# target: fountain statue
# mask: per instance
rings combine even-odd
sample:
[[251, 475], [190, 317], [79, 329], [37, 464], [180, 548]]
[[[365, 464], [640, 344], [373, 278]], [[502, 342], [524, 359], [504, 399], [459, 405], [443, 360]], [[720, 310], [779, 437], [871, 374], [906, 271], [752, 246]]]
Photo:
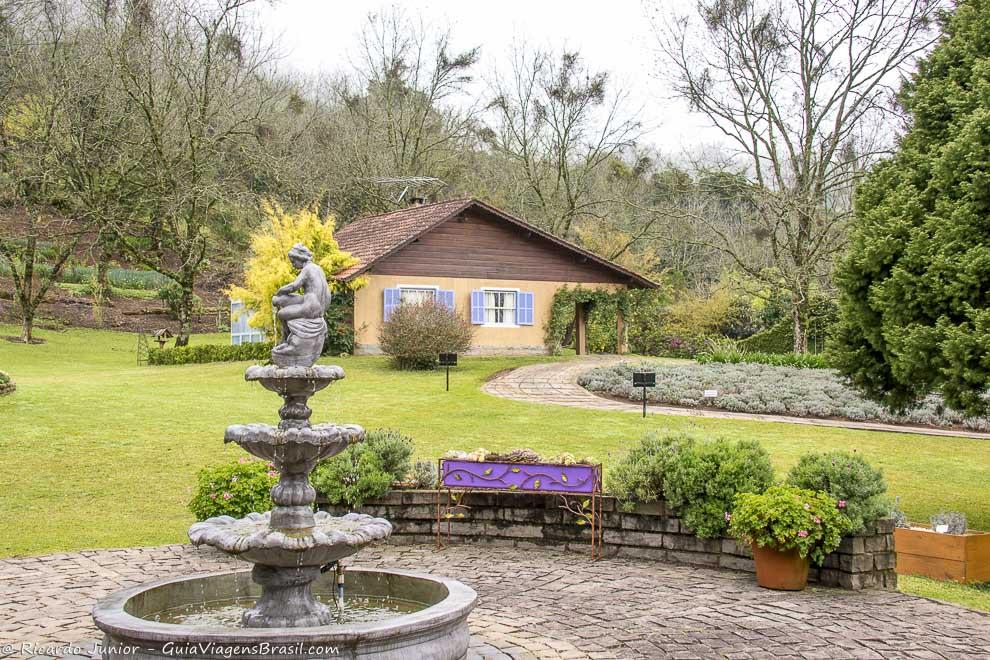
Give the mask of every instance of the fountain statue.
[[[244, 651], [252, 644], [300, 643], [298, 653], [278, 654], [278, 658], [348, 657], [457, 659], [466, 655], [468, 640], [466, 619], [476, 600], [475, 592], [457, 581], [401, 571], [347, 570], [353, 600], [361, 604], [361, 616], [341, 624], [346, 602], [322, 575], [332, 568], [341, 577], [341, 561], [368, 544], [388, 538], [393, 528], [387, 520], [356, 512], [339, 517], [313, 510], [316, 494], [308, 479], [317, 463], [364, 439], [364, 431], [359, 425], [311, 424], [308, 401], [314, 394], [345, 376], [341, 367], [316, 365], [327, 330], [323, 316], [331, 296], [325, 276], [306, 247], [298, 243], [288, 254], [300, 276], [277, 292], [272, 301], [282, 328], [282, 341], [272, 349], [272, 364], [250, 366], [244, 376], [283, 398], [278, 425], [254, 424], [228, 426], [223, 441], [235, 443], [253, 455], [273, 463], [281, 476], [271, 492], [273, 510], [236, 519], [227, 515], [211, 518], [191, 526], [188, 534], [193, 544], [210, 546], [254, 564], [247, 582], [244, 572], [169, 579], [119, 592], [94, 607], [94, 621], [105, 632], [109, 658], [148, 658], [168, 654], [163, 644], [205, 639], [213, 643], [192, 654], [186, 647], [182, 657], [225, 657], [224, 643], [245, 645], [237, 657], [273, 657], [270, 653]], [[376, 609], [365, 604], [369, 600], [384, 603]]]
[[[277, 366], [312, 366], [322, 351], [327, 332], [327, 327], [324, 316], [331, 299], [331, 293], [323, 269], [312, 261], [313, 253], [303, 244], [295, 244], [288, 253], [288, 257], [293, 266], [300, 271], [296, 279], [278, 290], [272, 300], [273, 307], [277, 309], [277, 318], [280, 325], [282, 342], [272, 349], [272, 361]], [[302, 289], [302, 294], [293, 293]]]

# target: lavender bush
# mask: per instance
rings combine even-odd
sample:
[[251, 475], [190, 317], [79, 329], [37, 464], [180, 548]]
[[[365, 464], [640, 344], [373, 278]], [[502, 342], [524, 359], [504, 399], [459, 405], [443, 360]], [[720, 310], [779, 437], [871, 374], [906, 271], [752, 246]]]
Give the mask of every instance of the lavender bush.
[[[648, 401], [690, 407], [710, 406], [738, 412], [773, 414], [825, 418], [833, 417], [859, 421], [941, 426], [959, 426], [980, 431], [990, 430], [990, 418], [967, 417], [945, 407], [939, 395], [930, 395], [915, 408], [899, 414], [863, 398], [854, 390], [845, 384], [836, 371], [829, 369], [803, 369], [744, 363], [736, 364], [714, 363], [670, 366], [662, 363], [643, 362], [637, 364], [629, 363], [597, 368], [582, 375], [577, 382], [592, 392], [638, 401], [642, 401], [642, 389], [632, 387], [632, 371], [644, 369], [657, 371], [657, 386], [647, 390]], [[718, 390], [718, 397], [707, 399], [703, 397], [704, 390]]]

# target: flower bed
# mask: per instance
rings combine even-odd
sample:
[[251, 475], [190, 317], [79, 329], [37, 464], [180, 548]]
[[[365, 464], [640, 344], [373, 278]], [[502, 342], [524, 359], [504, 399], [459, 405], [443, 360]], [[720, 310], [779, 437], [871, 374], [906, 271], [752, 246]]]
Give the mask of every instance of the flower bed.
[[[632, 387], [632, 372], [646, 368], [657, 372], [657, 387], [647, 389], [648, 401], [688, 407], [713, 407], [738, 412], [787, 415], [822, 418], [840, 418], [861, 421], [939, 426], [959, 426], [980, 431], [990, 431], [990, 419], [965, 417], [953, 411], [944, 409], [940, 398], [932, 394], [917, 407], [902, 414], [895, 414], [878, 404], [865, 399], [845, 384], [834, 370], [782, 367], [746, 363], [734, 364], [713, 363], [672, 366], [649, 362], [640, 364], [626, 363], [594, 369], [580, 376], [578, 383], [590, 391], [633, 401], [642, 401], [643, 389]], [[718, 390], [718, 396], [711, 398], [704, 398], [704, 390]]]

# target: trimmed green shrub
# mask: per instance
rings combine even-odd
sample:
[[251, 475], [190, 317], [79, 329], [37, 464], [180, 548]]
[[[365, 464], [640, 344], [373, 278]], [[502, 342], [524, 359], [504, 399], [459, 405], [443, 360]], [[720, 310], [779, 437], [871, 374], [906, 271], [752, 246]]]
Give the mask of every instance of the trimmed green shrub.
[[392, 475], [392, 481], [403, 480], [412, 468], [411, 458], [414, 451], [413, 441], [411, 437], [406, 436], [397, 431], [384, 429], [377, 429], [366, 434], [364, 445], [378, 455], [381, 460], [382, 470]]
[[14, 382], [6, 372], [0, 371], [0, 396], [9, 394], [15, 391], [16, 385]]
[[719, 348], [700, 353], [696, 358], [698, 362], [703, 364], [714, 363], [726, 363], [730, 364], [751, 363], [765, 364], [775, 366], [787, 366], [806, 369], [828, 369], [828, 362], [823, 354], [770, 353], [750, 352], [738, 349], [724, 348]]
[[150, 348], [148, 356], [148, 365], [175, 365], [220, 362], [269, 360], [273, 345], [270, 341], [237, 345], [210, 344], [168, 348]]
[[816, 565], [822, 565], [827, 554], [838, 548], [843, 534], [849, 531], [849, 520], [841, 514], [834, 499], [825, 492], [808, 490], [785, 485], [770, 486], [763, 494], [743, 493], [736, 496], [732, 510], [729, 534], [745, 543], [782, 550], [797, 549], [801, 557], [806, 557]]
[[680, 515], [683, 521], [701, 538], [720, 538], [725, 534], [728, 524], [726, 513], [732, 509], [734, 498], [739, 493], [761, 493], [773, 483], [773, 470], [769, 455], [756, 440], [733, 441], [719, 438], [689, 444], [676, 453], [668, 465], [664, 480], [665, 499]]
[[739, 341], [739, 347], [742, 351], [765, 353], [791, 353], [794, 347], [793, 334], [793, 322], [789, 319], [784, 319], [774, 325], [747, 338]]
[[682, 432], [663, 435], [652, 433], [647, 435], [612, 467], [608, 473], [608, 490], [618, 499], [623, 510], [632, 511], [637, 503], [648, 503], [660, 500], [664, 495], [663, 481], [669, 465], [679, 451], [695, 442], [694, 438]]
[[393, 482], [404, 480], [412, 469], [413, 439], [396, 431], [383, 429], [376, 429], [367, 433], [364, 442], [353, 445], [343, 452], [320, 463], [311, 475], [311, 483], [316, 489], [324, 494], [331, 503], [358, 507], [366, 501], [386, 494]]
[[882, 472], [868, 463], [862, 456], [841, 451], [804, 454], [790, 471], [787, 478], [788, 483], [799, 488], [826, 492], [838, 502], [840, 510], [850, 520], [850, 532], [855, 533], [863, 531], [868, 524], [891, 513], [892, 508], [890, 500], [886, 495], [887, 487]]
[[663, 435], [649, 434], [608, 473], [609, 491], [617, 497], [623, 510], [632, 510], [636, 504], [665, 499], [679, 514], [687, 525], [701, 538], [719, 538], [724, 534], [727, 524], [726, 512], [730, 510], [735, 495], [740, 492], [761, 492], [772, 484], [773, 472], [768, 453], [755, 441], [702, 440], [681, 432]]
[[392, 310], [390, 318], [380, 327], [378, 339], [382, 352], [391, 357], [393, 365], [400, 369], [432, 369], [437, 365], [438, 355], [442, 352], [462, 353], [470, 347], [476, 329], [456, 312], [435, 301], [427, 301], [416, 304], [402, 304]]
[[190, 510], [198, 520], [223, 515], [242, 517], [251, 512], [263, 512], [272, 509], [270, 491], [278, 481], [279, 476], [272, 463], [261, 461], [242, 459], [236, 462], [200, 470], [197, 477], [197, 486], [195, 494], [189, 505]]
[[382, 458], [368, 446], [360, 443], [352, 446], [340, 454], [320, 463], [312, 473], [310, 479], [311, 483], [319, 492], [323, 493], [332, 504], [359, 508], [365, 501], [387, 494], [395, 476], [384, 470]]

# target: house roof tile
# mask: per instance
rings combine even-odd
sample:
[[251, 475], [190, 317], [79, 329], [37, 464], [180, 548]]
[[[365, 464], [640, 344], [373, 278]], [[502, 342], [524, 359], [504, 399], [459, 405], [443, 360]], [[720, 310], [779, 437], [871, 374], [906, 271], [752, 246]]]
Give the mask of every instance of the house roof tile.
[[643, 287], [655, 289], [656, 283], [630, 270], [542, 230], [535, 226], [476, 199], [462, 198], [437, 203], [413, 206], [388, 213], [360, 218], [347, 225], [336, 232], [336, 238], [341, 248], [359, 259], [359, 263], [337, 274], [338, 279], [349, 280], [365, 272], [377, 262], [396, 252], [429, 231], [471, 207], [476, 207], [486, 213], [541, 237], [578, 255], [625, 276]]

